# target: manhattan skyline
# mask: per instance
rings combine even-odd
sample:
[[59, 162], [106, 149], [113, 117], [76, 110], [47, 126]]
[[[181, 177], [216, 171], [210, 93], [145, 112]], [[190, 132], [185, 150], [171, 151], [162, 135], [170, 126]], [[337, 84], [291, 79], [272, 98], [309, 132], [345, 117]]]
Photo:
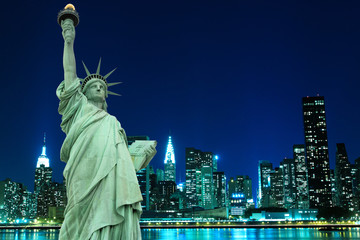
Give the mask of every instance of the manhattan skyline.
[[[146, 135], [158, 141], [157, 154], [150, 164], [162, 169], [170, 130], [176, 157], [177, 182], [185, 180], [185, 147], [193, 147], [219, 155], [218, 169], [225, 172], [228, 178], [240, 175], [249, 175], [255, 188], [257, 179], [257, 168], [259, 160], [267, 160], [276, 165], [286, 157], [291, 158], [293, 144], [304, 144], [304, 137], [301, 104], [302, 97], [319, 95], [325, 97], [330, 163], [333, 170], [335, 161], [336, 143], [345, 143], [350, 162], [360, 156], [360, 130], [357, 123], [360, 113], [358, 100], [360, 55], [359, 3], [332, 1], [325, 3], [290, 3], [282, 0], [276, 4], [263, 1], [215, 3], [172, 3], [162, 2], [120, 3], [105, 1], [100, 5], [94, 1], [83, 3], [73, 2], [80, 16], [80, 23], [76, 30], [75, 50], [78, 77], [86, 76], [80, 61], [85, 62], [91, 72], [95, 71], [98, 60], [102, 56], [102, 74], [118, 67], [111, 77], [111, 82], [122, 80], [123, 84], [112, 89], [123, 97], [108, 97], [109, 113], [117, 117], [128, 135]], [[56, 86], [63, 80], [62, 63], [62, 43], [61, 30], [56, 21], [57, 12], [68, 3], [46, 3], [34, 6], [26, 2], [14, 12], [8, 10], [1, 16], [4, 35], [0, 40], [3, 47], [1, 65], [6, 103], [3, 107], [1, 122], [3, 131], [0, 140], [3, 151], [0, 172], [1, 181], [8, 177], [15, 181], [23, 183], [32, 191], [37, 158], [41, 153], [43, 133], [47, 132], [47, 151], [55, 181], [62, 181], [62, 171], [65, 164], [59, 160], [60, 148], [65, 135], [60, 128], [61, 116], [57, 113], [58, 100], [55, 95]], [[7, 1], [3, 9], [13, 9]]]

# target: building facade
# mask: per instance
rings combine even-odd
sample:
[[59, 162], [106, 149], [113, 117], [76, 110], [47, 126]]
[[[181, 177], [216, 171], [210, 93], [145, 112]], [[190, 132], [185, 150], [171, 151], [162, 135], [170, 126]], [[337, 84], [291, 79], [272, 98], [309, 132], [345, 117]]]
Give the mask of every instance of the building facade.
[[271, 162], [265, 160], [261, 160], [260, 162], [259, 160], [258, 174], [259, 178], [258, 199], [258, 207], [269, 207], [270, 201], [270, 193], [271, 185], [270, 178], [270, 174], [273, 169], [272, 163], [269, 163]]
[[201, 169], [201, 198], [202, 202], [201, 206], [205, 209], [213, 209], [215, 206], [214, 185], [213, 187], [213, 170], [211, 166], [203, 166]]
[[306, 154], [306, 158], [308, 173], [309, 200], [310, 208], [325, 207], [333, 206], [332, 204], [330, 170], [328, 149], [327, 128], [325, 112], [325, 104], [324, 97], [319, 96], [315, 97], [305, 97], [302, 99], [303, 117]]
[[44, 139], [44, 144], [42, 148], [42, 152], [38, 159], [35, 171], [34, 192], [36, 200], [36, 215], [39, 217], [48, 217], [48, 212], [49, 208], [52, 204], [53, 199], [52, 192], [53, 194], [52, 187], [52, 170], [50, 167], [50, 161], [46, 154], [46, 150], [45, 137]]
[[176, 165], [175, 158], [174, 149], [171, 136], [169, 136], [166, 153], [165, 156], [164, 165], [165, 181], [171, 181], [176, 182]]
[[344, 143], [336, 143], [336, 153], [335, 176], [335, 185], [336, 191], [335, 198], [336, 200], [335, 205], [352, 211], [354, 210], [353, 199], [352, 179], [351, 172], [351, 166], [349, 161]]
[[203, 152], [194, 148], [186, 148], [185, 152], [186, 162], [186, 181], [185, 194], [187, 207], [202, 207], [207, 209], [211, 209], [215, 207], [216, 203], [215, 202], [214, 189], [213, 172], [214, 163], [213, 163], [216, 159], [212, 152]]
[[8, 222], [12, 220], [24, 218], [34, 218], [36, 213], [35, 208], [35, 199], [34, 194], [26, 190], [26, 188], [23, 184], [12, 181], [10, 179], [6, 179], [0, 182], [0, 219], [4, 222]]
[[186, 168], [186, 184], [185, 191], [186, 201], [186, 205], [189, 207], [199, 206], [199, 201], [196, 187], [197, 185], [196, 176], [196, 172], [200, 161], [201, 155], [201, 151], [194, 148], [186, 148], [185, 151], [186, 162], [185, 160]]
[[270, 172], [270, 186], [269, 197], [266, 197], [263, 202], [263, 207], [273, 207], [284, 208], [284, 179], [283, 168], [282, 166], [274, 168], [275, 169]]
[[309, 209], [308, 176], [305, 156], [305, 145], [301, 144], [298, 144], [293, 146], [293, 158], [295, 162], [296, 194], [296, 208], [299, 209]]
[[213, 172], [214, 190], [215, 203], [215, 207], [225, 207], [226, 205], [226, 177], [224, 173], [225, 172]]
[[283, 187], [284, 201], [284, 205], [285, 209], [296, 208], [296, 184], [295, 167], [295, 163], [294, 159], [290, 159], [286, 158], [280, 164], [282, 169], [283, 177]]

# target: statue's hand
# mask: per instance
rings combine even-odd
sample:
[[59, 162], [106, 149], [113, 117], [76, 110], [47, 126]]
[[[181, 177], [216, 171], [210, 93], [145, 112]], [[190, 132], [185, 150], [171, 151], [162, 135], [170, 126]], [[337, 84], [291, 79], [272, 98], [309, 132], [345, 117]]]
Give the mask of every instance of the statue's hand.
[[75, 29], [73, 21], [70, 19], [66, 19], [61, 22], [62, 31], [63, 29], [62, 33], [64, 40], [67, 44], [72, 43], [74, 42], [75, 36]]

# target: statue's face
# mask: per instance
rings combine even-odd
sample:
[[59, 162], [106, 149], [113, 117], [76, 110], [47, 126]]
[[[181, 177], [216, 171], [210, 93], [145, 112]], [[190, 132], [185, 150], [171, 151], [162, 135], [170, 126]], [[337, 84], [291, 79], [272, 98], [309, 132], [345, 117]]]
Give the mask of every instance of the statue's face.
[[89, 101], [90, 100], [96, 102], [105, 102], [106, 90], [101, 82], [101, 80], [99, 80], [90, 84], [90, 85], [87, 89], [85, 95]]

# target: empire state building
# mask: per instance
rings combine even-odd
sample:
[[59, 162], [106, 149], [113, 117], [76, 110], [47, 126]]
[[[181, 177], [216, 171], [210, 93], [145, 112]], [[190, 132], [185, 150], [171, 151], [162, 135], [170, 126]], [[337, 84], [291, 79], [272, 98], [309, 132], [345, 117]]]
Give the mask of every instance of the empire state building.
[[46, 154], [46, 148], [45, 135], [44, 137], [44, 144], [42, 148], [42, 153], [38, 158], [37, 165], [35, 171], [35, 177], [34, 190], [37, 202], [37, 216], [42, 217], [48, 217], [48, 207], [50, 204], [51, 199], [50, 196], [51, 192], [52, 174], [52, 170], [49, 164], [49, 159]]

